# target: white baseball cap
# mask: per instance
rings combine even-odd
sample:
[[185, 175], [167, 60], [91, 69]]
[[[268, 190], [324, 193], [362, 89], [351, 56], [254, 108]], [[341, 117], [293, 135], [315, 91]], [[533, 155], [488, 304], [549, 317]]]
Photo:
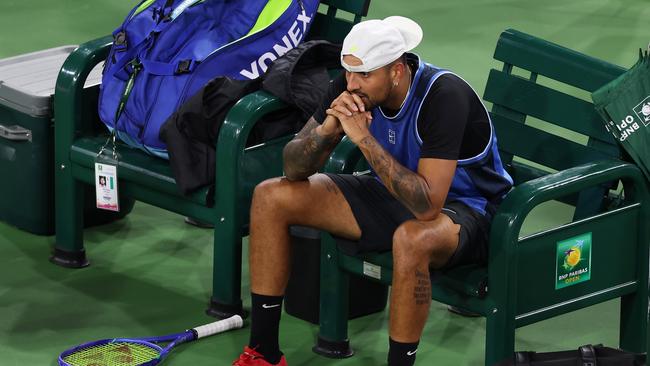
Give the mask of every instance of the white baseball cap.
[[[381, 20], [369, 20], [358, 23], [351, 30], [344, 40], [341, 53], [341, 65], [350, 72], [369, 72], [387, 65], [396, 60], [404, 53], [413, 49], [421, 42], [423, 35], [421, 27], [414, 21], [408, 18], [400, 16], [392, 16]], [[348, 65], [343, 60], [344, 55], [351, 55], [360, 59], [363, 64], [356, 66]]]

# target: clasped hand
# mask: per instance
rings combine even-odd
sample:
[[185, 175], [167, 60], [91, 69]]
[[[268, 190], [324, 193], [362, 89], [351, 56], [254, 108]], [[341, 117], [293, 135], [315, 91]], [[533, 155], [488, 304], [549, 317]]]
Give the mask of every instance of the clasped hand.
[[370, 135], [369, 126], [372, 120], [371, 112], [365, 110], [365, 105], [358, 95], [344, 91], [338, 98], [333, 101], [329, 109], [326, 110], [327, 115], [334, 117], [338, 120], [343, 131], [353, 143], [357, 144], [366, 137]]

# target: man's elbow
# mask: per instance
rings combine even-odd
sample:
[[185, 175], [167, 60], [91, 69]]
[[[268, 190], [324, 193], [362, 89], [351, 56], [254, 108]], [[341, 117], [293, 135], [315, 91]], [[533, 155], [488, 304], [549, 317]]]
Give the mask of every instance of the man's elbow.
[[428, 209], [417, 211], [419, 212], [413, 212], [413, 213], [417, 220], [424, 221], [433, 221], [437, 219], [441, 213], [441, 211], [442, 207], [431, 206], [427, 208]]
[[283, 172], [286, 178], [291, 181], [299, 180], [298, 175], [293, 163], [290, 160], [291, 153], [290, 152], [290, 147], [291, 141], [289, 144], [284, 147], [283, 152]]
[[298, 181], [305, 180], [311, 175], [302, 173], [292, 170], [292, 169], [285, 166], [284, 169], [284, 175], [288, 181]]
[[312, 174], [301, 170], [294, 164], [288, 164], [285, 159], [283, 166], [283, 172], [285, 177], [290, 181], [296, 181], [305, 180]]

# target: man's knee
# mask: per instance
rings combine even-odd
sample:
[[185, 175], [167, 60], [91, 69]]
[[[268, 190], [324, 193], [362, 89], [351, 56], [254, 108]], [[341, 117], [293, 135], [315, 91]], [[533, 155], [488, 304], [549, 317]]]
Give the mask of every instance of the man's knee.
[[393, 248], [394, 264], [396, 267], [401, 265], [407, 268], [426, 262], [438, 266], [445, 263], [454, 251], [458, 244], [458, 233], [459, 227], [446, 217], [441, 217], [433, 222], [426, 222], [414, 220], [407, 221], [400, 225], [393, 235]]
[[304, 196], [305, 189], [309, 188], [308, 181], [298, 181], [294, 182], [288, 180], [284, 177], [277, 177], [268, 179], [258, 184], [254, 190], [251, 208], [252, 212], [261, 211], [267, 211], [274, 214], [293, 213], [300, 210]]
[[284, 187], [286, 184], [283, 179], [278, 177], [279, 178], [274, 178], [268, 179], [258, 184], [254, 189], [252, 201], [252, 210], [268, 209], [275, 210], [282, 201], [282, 197], [285, 193]]
[[426, 245], [422, 224], [415, 220], [410, 220], [401, 224], [394, 233], [393, 238], [393, 254], [394, 262], [396, 267], [403, 265], [405, 267], [412, 267], [419, 262], [424, 261], [428, 262], [428, 259], [431, 255], [431, 249], [429, 245]]
[[253, 195], [253, 199], [259, 200], [268, 198], [276, 192], [279, 187], [281, 182], [281, 178], [277, 177], [278, 178], [271, 178], [263, 181], [257, 185], [254, 189]]

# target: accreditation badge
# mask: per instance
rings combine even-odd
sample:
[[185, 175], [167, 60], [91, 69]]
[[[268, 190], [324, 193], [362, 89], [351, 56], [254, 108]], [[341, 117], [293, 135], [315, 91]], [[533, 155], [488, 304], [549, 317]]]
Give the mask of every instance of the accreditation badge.
[[115, 165], [95, 162], [95, 176], [96, 198], [96, 208], [112, 211], [119, 211], [117, 170]]

